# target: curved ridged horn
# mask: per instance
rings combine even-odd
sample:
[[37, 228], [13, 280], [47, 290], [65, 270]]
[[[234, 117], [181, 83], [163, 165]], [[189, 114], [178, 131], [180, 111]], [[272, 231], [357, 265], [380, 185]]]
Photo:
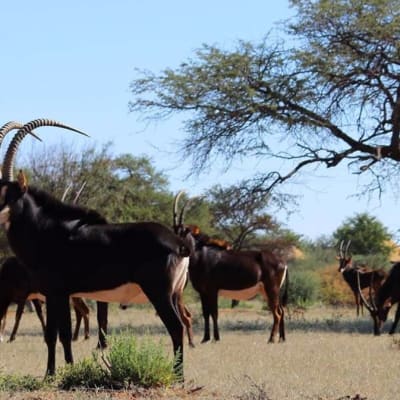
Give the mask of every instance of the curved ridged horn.
[[[19, 129], [23, 128], [24, 125], [18, 122], [14, 121], [9, 121], [0, 128], [0, 148], [5, 136], [12, 130]], [[42, 141], [40, 137], [39, 137], [35, 134], [33, 132], [29, 132], [30, 134], [40, 141]]]
[[178, 192], [174, 199], [173, 206], [173, 226], [175, 233], [177, 233], [178, 223], [178, 203], [180, 198], [184, 192], [182, 190]]
[[81, 131], [59, 122], [53, 120], [45, 119], [37, 119], [27, 123], [20, 128], [17, 133], [12, 140], [9, 146], [5, 155], [3, 164], [2, 173], [4, 179], [8, 181], [13, 180], [13, 165], [16, 153], [19, 145], [28, 133], [31, 133], [32, 130], [43, 126], [51, 126], [58, 127], [66, 129], [88, 136], [87, 134]]
[[80, 188], [77, 192], [74, 198], [73, 203], [73, 204], [77, 204], [79, 198], [86, 185], [86, 181], [84, 182], [83, 183]]
[[3, 140], [6, 135], [12, 130], [17, 129], [21, 129], [23, 126], [24, 125], [20, 123], [15, 121], [9, 121], [0, 128], [0, 147], [1, 145]]
[[345, 256], [347, 259], [348, 255], [348, 251], [350, 247], [351, 241], [352, 240], [349, 240], [346, 246], [345, 251]]
[[60, 200], [62, 201], [60, 202], [64, 202], [66, 198], [68, 193], [71, 189], [72, 187], [72, 183], [70, 183], [66, 188], [64, 191], [62, 196]]
[[[24, 125], [20, 123], [15, 121], [9, 121], [0, 128], [0, 148], [1, 146], [5, 136], [10, 132], [13, 130], [17, 129], [21, 129], [23, 126]], [[28, 132], [37, 139], [41, 141], [41, 140], [38, 136], [31, 132]], [[0, 178], [2, 177], [0, 171]]]

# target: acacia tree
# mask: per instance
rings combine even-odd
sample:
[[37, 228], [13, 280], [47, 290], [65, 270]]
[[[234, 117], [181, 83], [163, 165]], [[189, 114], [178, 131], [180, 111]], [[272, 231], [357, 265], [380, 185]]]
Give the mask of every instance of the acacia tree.
[[133, 98], [130, 104], [130, 111], [140, 113], [141, 118], [158, 121], [180, 112], [185, 113], [184, 127], [187, 133], [179, 153], [190, 155], [194, 171], [200, 171], [217, 157], [223, 157], [229, 164], [238, 157], [278, 158], [285, 161], [286, 169], [256, 173], [245, 185], [254, 192], [267, 191], [302, 171], [309, 171], [317, 166], [333, 167], [346, 163], [353, 173], [363, 174], [366, 187], [363, 193], [381, 193], [390, 185], [391, 189], [397, 186], [400, 156], [400, 0], [291, 0], [290, 4], [298, 13], [284, 24], [287, 41], [268, 34], [259, 44], [240, 40], [234, 50], [226, 50], [210, 45], [204, 45], [190, 58], [175, 69], [168, 68], [158, 73], [142, 70], [131, 85]]
[[343, 240], [347, 242], [351, 241], [351, 251], [357, 254], [363, 255], [380, 254], [388, 257], [392, 249], [390, 242], [391, 236], [386, 227], [376, 218], [366, 213], [359, 213], [352, 217], [346, 219], [336, 230], [333, 235], [334, 238], [338, 243]]
[[98, 149], [94, 145], [77, 151], [71, 146], [62, 144], [44, 148], [38, 153], [28, 155], [24, 168], [29, 173], [31, 183], [50, 192], [60, 199], [68, 185], [72, 185], [71, 194], [71, 200], [84, 182], [87, 182], [78, 203], [97, 210], [111, 222], [120, 222], [146, 220], [156, 220], [170, 225], [172, 217], [172, 208], [173, 197], [168, 188], [169, 183], [164, 174], [156, 170], [149, 159], [145, 157], [134, 157], [128, 154], [124, 154], [117, 156], [111, 154], [110, 143]]
[[208, 190], [207, 197], [210, 204], [210, 211], [213, 218], [213, 224], [218, 231], [231, 243], [234, 249], [240, 249], [244, 247], [249, 247], [250, 243], [255, 240], [255, 233], [267, 233], [272, 234], [278, 231], [279, 225], [265, 210], [268, 204], [268, 196], [258, 197], [251, 202], [241, 201], [243, 199], [240, 188], [234, 185], [224, 188], [219, 185], [217, 185]]

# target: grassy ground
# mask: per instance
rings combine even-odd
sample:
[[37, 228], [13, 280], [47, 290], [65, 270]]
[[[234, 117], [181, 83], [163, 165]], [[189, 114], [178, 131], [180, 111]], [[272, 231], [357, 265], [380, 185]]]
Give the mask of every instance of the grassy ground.
[[[197, 345], [195, 349], [185, 348], [185, 386], [166, 390], [156, 390], [148, 392], [63, 392], [54, 390], [37, 393], [0, 393], [0, 398], [40, 400], [59, 399], [66, 400], [89, 399], [135, 399], [139, 398], [275, 400], [318, 399], [325, 400], [350, 399], [387, 400], [398, 399], [398, 370], [400, 351], [400, 336], [390, 337], [386, 334], [374, 338], [371, 332], [372, 324], [368, 316], [356, 318], [354, 309], [317, 308], [294, 314], [287, 322], [287, 341], [283, 344], [267, 344], [272, 319], [270, 313], [261, 310], [261, 305], [256, 303], [249, 308], [231, 310], [220, 309], [221, 342], [200, 345], [203, 324], [197, 306], [191, 306], [195, 317], [195, 337]], [[47, 353], [35, 314], [25, 313], [16, 342], [0, 344], [0, 371], [5, 373], [31, 374], [39, 377], [44, 375]], [[148, 334], [156, 340], [161, 339], [169, 352], [171, 345], [164, 328], [152, 309], [130, 309], [123, 311], [113, 307], [110, 317], [110, 330], [129, 329], [136, 335]], [[91, 354], [96, 344], [95, 318], [91, 317], [92, 333], [88, 342], [81, 339], [74, 344], [74, 353], [76, 361]], [[63, 365], [62, 347], [58, 346], [57, 363]], [[10, 329], [13, 315], [9, 315], [8, 325]]]

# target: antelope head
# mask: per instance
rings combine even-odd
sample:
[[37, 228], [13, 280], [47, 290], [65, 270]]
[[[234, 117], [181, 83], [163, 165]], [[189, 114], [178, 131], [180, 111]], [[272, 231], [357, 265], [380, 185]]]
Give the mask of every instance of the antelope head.
[[350, 245], [351, 244], [351, 240], [349, 240], [345, 246], [344, 241], [345, 240], [342, 240], [339, 247], [337, 257], [336, 257], [339, 262], [339, 266], [338, 271], [342, 273], [352, 265], [352, 255], [350, 254], [351, 255], [348, 254]]
[[85, 133], [69, 126], [53, 120], [47, 119], [37, 119], [22, 125], [17, 122], [9, 122], [0, 128], [0, 146], [5, 135], [13, 129], [18, 129], [10, 143], [5, 154], [0, 177], [0, 224], [7, 228], [9, 223], [10, 207], [17, 203], [20, 198], [28, 191], [27, 181], [22, 171], [18, 175], [18, 180], [14, 181], [13, 173], [15, 157], [19, 146], [23, 139], [29, 134], [33, 135], [31, 131], [42, 126], [54, 126], [74, 131], [87, 136]]

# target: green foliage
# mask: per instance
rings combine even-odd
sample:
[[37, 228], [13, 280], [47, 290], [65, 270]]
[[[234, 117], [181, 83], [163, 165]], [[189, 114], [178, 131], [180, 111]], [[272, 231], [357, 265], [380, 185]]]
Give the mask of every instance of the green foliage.
[[328, 264], [331, 264], [332, 262], [336, 262], [336, 250], [332, 248], [328, 248], [310, 244], [305, 247], [303, 243], [300, 247], [304, 254], [303, 258], [296, 259], [290, 262], [290, 269], [298, 271], [315, 271], [324, 267]]
[[388, 242], [391, 237], [387, 229], [377, 218], [366, 213], [359, 213], [352, 217], [347, 218], [343, 223], [333, 234], [333, 236], [338, 243], [343, 240], [346, 242], [351, 240], [350, 252], [352, 253], [364, 255], [381, 254], [387, 257], [390, 254], [391, 248]]
[[[246, 186], [249, 192], [271, 194], [271, 188], [291, 178], [300, 171], [309, 170], [316, 166], [334, 167], [345, 162], [353, 172], [368, 174], [370, 181], [363, 193], [379, 192], [399, 186], [398, 118], [400, 105], [397, 100], [400, 75], [398, 60], [400, 37], [400, 11], [399, 0], [292, 0], [291, 4], [297, 14], [283, 26], [286, 43], [277, 34], [266, 36], [259, 44], [240, 40], [231, 50], [205, 44], [175, 69], [167, 68], [159, 73], [140, 71], [130, 86], [133, 97], [129, 109], [154, 122], [170, 117], [174, 113], [187, 112], [184, 127], [187, 133], [181, 144], [180, 153], [192, 158], [193, 172], [198, 173], [220, 157], [227, 169], [237, 161], [253, 159], [255, 167]], [[268, 159], [278, 159], [280, 164], [275, 171], [265, 166]]]
[[191, 197], [190, 201], [185, 193], [181, 199], [180, 203], [178, 207], [179, 214], [184, 204], [189, 200], [188, 206], [186, 207], [184, 215], [184, 224], [190, 224], [197, 225], [201, 230], [209, 235], [213, 235], [217, 234], [217, 232], [213, 225], [212, 215], [210, 211], [210, 202], [204, 196], [198, 197]]
[[111, 380], [124, 383], [124, 386], [134, 385], [138, 385], [146, 387], [165, 386], [171, 385], [176, 379], [173, 369], [173, 360], [166, 356], [162, 344], [155, 344], [147, 339], [142, 340], [139, 344], [136, 338], [131, 335], [125, 334], [117, 336], [112, 336], [109, 341], [110, 347], [105, 358], [110, 376]]
[[318, 278], [318, 275], [310, 271], [301, 271], [291, 270], [290, 273], [289, 294], [288, 303], [300, 306], [308, 306], [313, 304], [319, 299], [320, 289], [320, 282]]
[[363, 255], [356, 255], [353, 257], [353, 261], [354, 265], [365, 266], [369, 268], [376, 269], [380, 269], [382, 268], [387, 270], [389, 269], [391, 265], [386, 254], [378, 253], [379, 254]]
[[69, 364], [57, 371], [58, 388], [65, 390], [69, 390], [77, 388], [97, 388], [108, 387], [110, 386], [108, 374], [105, 371], [100, 364], [98, 354], [93, 353], [91, 358], [84, 359], [74, 364]]
[[19, 391], [33, 391], [42, 389], [46, 387], [46, 383], [42, 379], [38, 379], [34, 377], [29, 375], [25, 375], [21, 376], [16, 375], [0, 374], [0, 391], [12, 392]]
[[85, 181], [86, 185], [79, 199], [79, 204], [97, 210], [109, 220], [115, 222], [120, 222], [144, 220], [155, 220], [170, 225], [172, 217], [172, 196], [168, 190], [168, 179], [160, 172], [156, 171], [148, 157], [137, 157], [127, 154], [117, 156], [111, 155], [111, 145], [107, 144], [99, 149], [93, 146], [78, 150], [64, 145], [52, 146], [43, 149], [41, 154], [36, 153], [29, 156], [24, 169], [29, 172], [29, 182], [46, 190], [60, 198], [68, 186], [72, 184], [71, 197], [65, 201], [71, 201], [77, 191]]
[[112, 335], [107, 339], [109, 346], [107, 350], [100, 359], [98, 355], [94, 354], [89, 358], [83, 360], [75, 364], [67, 366], [58, 371], [58, 384], [60, 388], [67, 390], [78, 388], [128, 388], [134, 386], [138, 386], [147, 388], [152, 387], [167, 387], [174, 383], [176, 378], [173, 368], [174, 362], [165, 353], [164, 348], [161, 343], [156, 344], [144, 337], [140, 342], [130, 334], [125, 333], [120, 335]]
[[249, 247], [251, 241], [255, 239], [256, 234], [265, 233], [271, 233], [276, 231], [278, 227], [277, 223], [273, 219], [266, 211], [267, 206], [272, 202], [271, 196], [246, 196], [246, 189], [238, 185], [233, 185], [224, 188], [217, 184], [208, 191], [208, 197], [210, 201], [210, 209], [213, 219], [213, 224], [217, 230], [221, 232], [223, 238], [229, 241], [235, 249], [240, 249], [244, 247]]

